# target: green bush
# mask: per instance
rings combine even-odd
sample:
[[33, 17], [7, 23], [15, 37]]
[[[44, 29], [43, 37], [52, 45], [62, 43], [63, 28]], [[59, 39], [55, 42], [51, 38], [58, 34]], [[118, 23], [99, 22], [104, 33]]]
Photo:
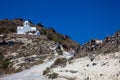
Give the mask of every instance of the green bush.
[[48, 67], [47, 66], [46, 70], [43, 71], [43, 75], [45, 75], [50, 72], [50, 68]]
[[53, 73], [48, 75], [50, 76], [47, 78], [51, 79], [54, 79], [58, 77], [58, 74], [57, 73]]
[[54, 39], [54, 35], [50, 33], [48, 35], [47, 33], [47, 37], [49, 40], [53, 40]]
[[62, 43], [66, 41], [64, 40], [63, 40], [60, 38], [54, 38], [52, 39], [56, 42]]
[[10, 63], [9, 59], [5, 59], [1, 53], [0, 54], [0, 69], [4, 69], [8, 68], [8, 67]]
[[41, 32], [41, 34], [46, 35], [47, 33], [46, 29], [42, 29]]
[[10, 28], [10, 30], [9, 28], [10, 32], [16, 32], [16, 28]]
[[41, 27], [43, 27], [45, 26], [41, 23], [36, 24]]
[[0, 30], [0, 34], [12, 32], [16, 32], [16, 28], [11, 28], [1, 27]]
[[0, 61], [0, 69], [4, 69], [8, 68], [8, 67], [10, 63], [8, 59], [2, 59], [4, 60]]

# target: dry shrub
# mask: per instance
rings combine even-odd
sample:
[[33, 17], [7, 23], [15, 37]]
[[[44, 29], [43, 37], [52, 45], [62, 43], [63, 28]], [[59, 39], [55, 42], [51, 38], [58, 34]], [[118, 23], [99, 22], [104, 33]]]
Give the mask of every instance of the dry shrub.
[[51, 67], [52, 68], [60, 66], [62, 67], [66, 66], [67, 60], [66, 58], [58, 58], [53, 64]]

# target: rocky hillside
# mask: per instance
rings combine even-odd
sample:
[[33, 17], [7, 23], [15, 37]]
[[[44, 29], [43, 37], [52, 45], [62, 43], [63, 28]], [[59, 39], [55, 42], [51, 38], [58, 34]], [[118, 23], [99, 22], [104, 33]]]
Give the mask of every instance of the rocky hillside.
[[45, 28], [42, 24], [38, 23], [37, 25], [32, 23], [30, 20], [30, 25], [33, 26], [38, 27], [36, 28], [40, 31], [41, 35], [45, 35], [47, 38], [48, 39], [36, 38], [30, 38], [30, 39], [25, 37], [21, 38], [9, 38], [8, 34], [12, 34], [16, 33], [16, 30], [17, 26], [22, 26], [24, 21], [23, 19], [16, 19], [10, 20], [6, 19], [4, 20], [0, 20], [0, 53], [0, 58], [1, 56], [0, 63], [0, 75], [8, 74], [23, 71], [21, 70], [27, 69], [35, 65], [43, 63], [46, 59], [48, 59], [52, 58], [57, 55], [61, 55], [62, 53], [61, 49], [60, 48], [61, 44], [63, 46], [65, 50], [69, 50], [70, 47], [75, 47], [79, 44], [71, 40], [67, 35], [63, 35], [58, 33], [52, 28]]
[[88, 58], [90, 57], [78, 58], [80, 59], [75, 59], [69, 62], [70, 63], [65, 66], [64, 67], [60, 66], [53, 68], [49, 70], [48, 67], [46, 70], [48, 71], [47, 76], [48, 74], [49, 78], [53, 78], [55, 80], [119, 80], [120, 78], [120, 52], [110, 52], [112, 53], [108, 54], [105, 55], [101, 53], [100, 55], [96, 56], [94, 60], [92, 61]]
[[[120, 33], [118, 32], [111, 36], [107, 36], [104, 40], [91, 40], [89, 41], [85, 44], [81, 46], [75, 48], [75, 53], [74, 57], [68, 58], [68, 56], [64, 56], [57, 59], [51, 66], [46, 68], [47, 69], [43, 71], [43, 75], [44, 75], [51, 79], [58, 80], [119, 80], [120, 78]], [[65, 54], [64, 52], [63, 54]]]
[[[46, 36], [48, 38], [30, 38], [26, 37], [18, 38], [20, 37], [12, 38], [8, 38], [8, 34], [12, 33], [16, 33], [16, 27], [21, 25], [22, 27], [24, 20], [22, 19], [18, 19], [10, 20], [4, 19], [6, 20], [0, 20], [0, 76], [4, 76], [7, 74], [12, 74], [14, 75], [10, 75], [6, 77], [0, 78], [2, 80], [16, 80], [16, 78], [22, 80], [46, 80], [50, 79], [63, 80], [103, 80], [103, 79], [108, 80], [119, 80], [120, 76], [120, 32], [116, 32], [115, 34], [111, 36], [107, 36], [104, 40], [96, 40], [96, 39], [88, 41], [85, 45], [80, 45], [72, 40], [71, 40], [69, 36], [60, 34], [57, 32], [52, 28], [45, 28], [42, 24], [38, 23], [39, 24], [33, 24], [30, 20], [30, 25], [32, 26], [36, 26], [42, 35]], [[31, 67], [35, 65], [39, 65], [36, 67]], [[8, 41], [4, 41], [8, 39], [9, 39]], [[12, 73], [16, 73], [18, 74], [14, 74]]]
[[103, 40], [94, 40], [96, 39], [88, 41], [87, 43], [76, 48], [76, 53], [77, 51], [76, 56], [76, 57], [80, 57], [87, 56], [92, 57], [93, 54], [97, 55], [96, 56], [102, 53], [105, 54], [113, 52], [116, 52], [120, 50], [120, 32], [116, 32], [114, 35], [105, 37], [105, 39]]
[[[72, 40], [71, 40], [69, 36], [61, 34], [57, 32], [52, 28], [50, 27], [51, 28], [46, 28], [45, 26], [40, 23], [36, 24], [33, 24], [32, 21], [29, 21], [31, 26], [33, 26], [37, 27], [37, 30], [39, 30], [41, 34], [41, 35], [45, 35], [49, 38], [47, 39], [50, 40], [61, 43], [63, 45], [65, 45], [63, 46], [67, 49], [71, 47], [75, 47], [75, 46], [79, 45], [79, 44]], [[24, 20], [20, 18], [15, 18], [17, 19], [10, 20], [8, 19], [0, 20], [0, 34], [3, 34], [16, 33], [17, 26], [23, 26], [23, 24]]]

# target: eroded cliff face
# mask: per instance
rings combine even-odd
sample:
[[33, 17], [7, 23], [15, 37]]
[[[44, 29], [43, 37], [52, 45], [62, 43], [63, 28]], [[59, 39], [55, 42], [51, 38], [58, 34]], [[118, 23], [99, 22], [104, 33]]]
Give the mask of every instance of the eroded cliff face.
[[[100, 55], [96, 56], [94, 60], [92, 62], [89, 57], [80, 58], [72, 60], [65, 66], [64, 67], [60, 66], [55, 68], [52, 68], [48, 74], [54, 76], [55, 79], [53, 80], [72, 80], [70, 79], [75, 80], [119, 80], [120, 78], [120, 52], [112, 52], [109, 54], [103, 54], [101, 53]], [[57, 74], [57, 78], [55, 78], [55, 74]]]
[[64, 56], [64, 58], [59, 58], [55, 61], [51, 67], [46, 69], [45, 72], [47, 71], [48, 72], [44, 75], [47, 75], [49, 79], [50, 78], [57, 80], [90, 80], [104, 80], [102, 79], [109, 80], [119, 80], [120, 78], [120, 45], [120, 32], [116, 33], [112, 36], [110, 36], [106, 37], [104, 40], [91, 40], [87, 43], [81, 46], [77, 47], [74, 49], [76, 53], [75, 54], [72, 58], [66, 59], [68, 58]]
[[76, 48], [76, 53], [77, 51], [76, 57], [77, 57], [92, 56], [93, 54], [98, 55], [102, 53], [105, 54], [112, 52], [115, 52], [120, 50], [120, 32], [119, 32], [115, 33], [115, 34], [111, 36], [107, 36], [106, 38], [102, 40], [98, 40], [96, 39], [88, 41], [87, 43], [83, 45]]

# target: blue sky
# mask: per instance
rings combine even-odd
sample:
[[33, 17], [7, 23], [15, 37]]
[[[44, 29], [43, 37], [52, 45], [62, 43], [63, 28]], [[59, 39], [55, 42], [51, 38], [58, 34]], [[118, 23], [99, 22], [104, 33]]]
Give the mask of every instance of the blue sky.
[[54, 28], [60, 33], [69, 35], [74, 40], [82, 44], [86, 42], [91, 39], [104, 39], [105, 36], [110, 35], [111, 35], [116, 31], [120, 30], [120, 0], [1, 0], [0, 3], [0, 19], [8, 18], [10, 19], [22, 17], [23, 18], [26, 20], [30, 20], [34, 23], [38, 23], [40, 22], [47, 27], [52, 27]]

